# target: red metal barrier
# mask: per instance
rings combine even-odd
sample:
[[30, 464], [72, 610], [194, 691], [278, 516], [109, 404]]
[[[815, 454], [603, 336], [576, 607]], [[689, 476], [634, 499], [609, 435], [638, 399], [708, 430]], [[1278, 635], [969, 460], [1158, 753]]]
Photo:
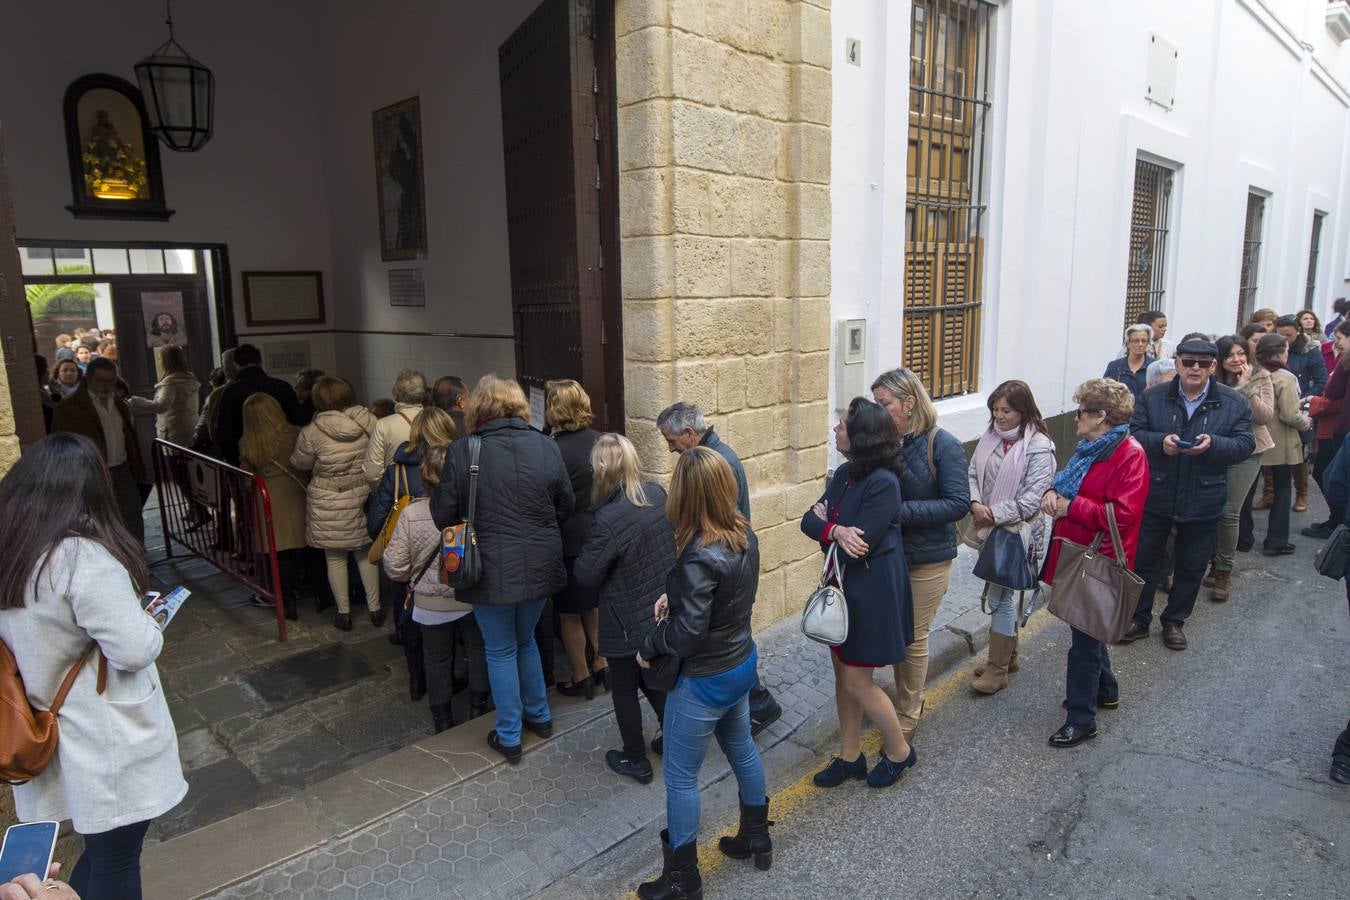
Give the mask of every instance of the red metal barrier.
[[279, 640], [286, 641], [286, 624], [270, 499], [263, 477], [162, 439], [154, 441], [152, 456], [167, 557], [172, 558], [174, 541], [271, 602], [276, 612]]

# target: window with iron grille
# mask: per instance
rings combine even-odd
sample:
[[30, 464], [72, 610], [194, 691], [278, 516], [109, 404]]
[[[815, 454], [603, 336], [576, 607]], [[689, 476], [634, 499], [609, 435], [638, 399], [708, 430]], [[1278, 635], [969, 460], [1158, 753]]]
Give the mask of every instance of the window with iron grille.
[[1250, 317], [1257, 307], [1256, 298], [1266, 196], [1249, 191], [1245, 220], [1238, 300], [1237, 330], [1250, 321]]
[[984, 0], [916, 0], [912, 3], [903, 328], [903, 363], [920, 377], [934, 399], [971, 392], [978, 388], [983, 279], [986, 122], [990, 107], [990, 53], [992, 5]]
[[1315, 212], [1313, 218], [1307, 270], [1304, 309], [1314, 309], [1318, 260], [1320, 249], [1320, 240], [1326, 213], [1320, 212]]
[[1124, 327], [1137, 323], [1140, 314], [1149, 310], [1165, 310], [1166, 257], [1168, 248], [1170, 200], [1175, 172], [1167, 167], [1137, 158], [1131, 216]]

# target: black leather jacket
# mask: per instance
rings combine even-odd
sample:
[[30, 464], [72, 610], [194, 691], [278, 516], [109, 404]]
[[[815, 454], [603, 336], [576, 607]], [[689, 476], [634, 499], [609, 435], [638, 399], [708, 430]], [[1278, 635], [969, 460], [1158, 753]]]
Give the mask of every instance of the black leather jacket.
[[645, 660], [671, 654], [684, 660], [679, 673], [688, 676], [711, 676], [730, 670], [746, 660], [752, 649], [751, 613], [756, 594], [759, 574], [759, 556], [757, 539], [751, 531], [746, 551], [738, 554], [721, 541], [701, 548], [697, 536], [684, 548], [667, 578], [666, 593], [669, 606], [669, 617], [645, 635], [640, 652]]

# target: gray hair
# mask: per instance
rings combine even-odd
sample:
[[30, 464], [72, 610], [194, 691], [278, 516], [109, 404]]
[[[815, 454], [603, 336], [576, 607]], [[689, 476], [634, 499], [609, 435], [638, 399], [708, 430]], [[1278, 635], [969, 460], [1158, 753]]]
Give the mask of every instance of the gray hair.
[[393, 390], [393, 398], [396, 402], [413, 405], [423, 405], [426, 396], [427, 388], [425, 378], [422, 373], [409, 369], [403, 369], [397, 374]]
[[685, 402], [676, 402], [662, 411], [657, 418], [657, 427], [664, 432], [678, 434], [687, 429], [698, 435], [704, 434], [709, 428], [703, 414], [697, 405]]
[[1161, 383], [1166, 373], [1174, 373], [1176, 369], [1175, 360], [1169, 357], [1154, 360], [1146, 369], [1146, 387], [1152, 387]]

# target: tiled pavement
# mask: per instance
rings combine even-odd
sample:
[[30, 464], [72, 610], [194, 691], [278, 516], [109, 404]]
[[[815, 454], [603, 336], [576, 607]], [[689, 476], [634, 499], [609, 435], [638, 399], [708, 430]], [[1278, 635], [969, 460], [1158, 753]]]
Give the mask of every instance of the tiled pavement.
[[[524, 897], [533, 894], [664, 816], [664, 793], [658, 764], [656, 781], [646, 787], [611, 774], [604, 764], [605, 751], [620, 744], [606, 694], [590, 705], [591, 719], [528, 752], [520, 766], [496, 765], [452, 786], [416, 801], [386, 817], [272, 867], [215, 895], [222, 898], [375, 898]], [[759, 634], [763, 677], [784, 708], [784, 717], [760, 736], [761, 749], [782, 741], [833, 702], [833, 685], [826, 653], [800, 636], [794, 621], [785, 621]], [[955, 567], [952, 587], [933, 627], [932, 666], [935, 673], [965, 660], [975, 648], [971, 638], [987, 620], [978, 610], [978, 585], [968, 574], [972, 560], [964, 549]], [[729, 767], [720, 752], [710, 752], [701, 777], [705, 786], [729, 776]], [[648, 736], [654, 732], [653, 715], [647, 710]]]

